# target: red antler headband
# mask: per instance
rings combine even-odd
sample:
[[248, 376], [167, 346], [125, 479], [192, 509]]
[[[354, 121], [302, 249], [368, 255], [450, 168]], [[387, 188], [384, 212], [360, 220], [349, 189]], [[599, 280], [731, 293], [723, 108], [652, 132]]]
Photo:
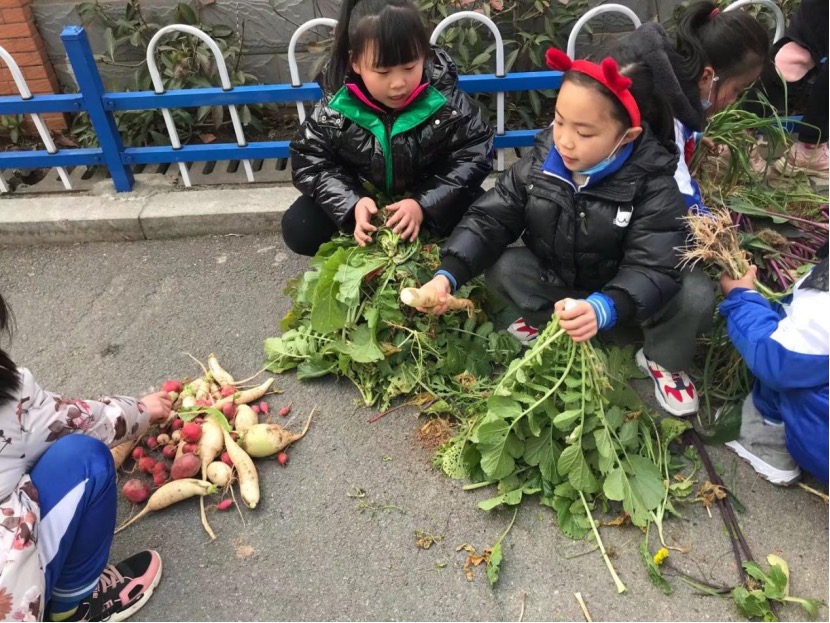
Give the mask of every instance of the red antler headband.
[[629, 89], [632, 83], [629, 78], [620, 75], [617, 63], [611, 58], [605, 58], [599, 65], [585, 60], [573, 61], [564, 51], [554, 48], [549, 48], [546, 53], [546, 63], [552, 69], [562, 71], [572, 70], [589, 76], [596, 80], [611, 91], [620, 101], [630, 116], [633, 128], [641, 125], [641, 115], [637, 104]]

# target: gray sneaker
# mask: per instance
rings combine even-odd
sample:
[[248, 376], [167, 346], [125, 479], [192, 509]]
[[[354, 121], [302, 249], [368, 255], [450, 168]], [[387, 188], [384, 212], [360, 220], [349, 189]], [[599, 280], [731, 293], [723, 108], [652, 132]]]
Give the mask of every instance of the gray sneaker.
[[785, 426], [768, 425], [755, 406], [751, 394], [743, 402], [741, 428], [738, 440], [724, 444], [747, 462], [763, 478], [776, 485], [787, 486], [794, 484], [800, 477], [800, 469], [787, 450], [785, 443]]

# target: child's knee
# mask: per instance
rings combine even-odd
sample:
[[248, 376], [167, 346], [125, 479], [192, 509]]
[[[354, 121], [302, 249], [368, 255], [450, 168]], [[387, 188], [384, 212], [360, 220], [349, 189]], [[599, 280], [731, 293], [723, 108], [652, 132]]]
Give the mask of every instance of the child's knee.
[[115, 469], [111, 451], [103, 442], [93, 437], [79, 434], [73, 434], [62, 437], [52, 444], [43, 455], [36, 465], [36, 469], [54, 473], [78, 472], [89, 478], [99, 478], [103, 481], [115, 478]]
[[680, 296], [682, 297], [682, 309], [687, 313], [691, 312], [711, 320], [716, 306], [716, 299], [715, 284], [701, 269], [682, 273], [682, 279]]

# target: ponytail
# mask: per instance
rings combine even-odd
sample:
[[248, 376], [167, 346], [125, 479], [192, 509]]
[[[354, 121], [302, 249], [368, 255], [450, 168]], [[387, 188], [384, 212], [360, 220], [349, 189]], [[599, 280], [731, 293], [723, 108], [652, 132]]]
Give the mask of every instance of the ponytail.
[[711, 2], [703, 1], [689, 5], [684, 11], [677, 25], [675, 46], [683, 61], [677, 69], [679, 79], [698, 82], [706, 66], [711, 66], [719, 77], [726, 79], [741, 76], [762, 68], [769, 58], [770, 38], [764, 27], [754, 18], [746, 12], [739, 10], [724, 12]]
[[332, 47], [332, 55], [325, 78], [325, 86], [333, 92], [341, 87], [353, 64], [367, 52], [373, 53], [372, 64], [376, 67], [393, 67], [426, 58], [431, 49], [426, 28], [417, 9], [410, 0], [343, 0]]

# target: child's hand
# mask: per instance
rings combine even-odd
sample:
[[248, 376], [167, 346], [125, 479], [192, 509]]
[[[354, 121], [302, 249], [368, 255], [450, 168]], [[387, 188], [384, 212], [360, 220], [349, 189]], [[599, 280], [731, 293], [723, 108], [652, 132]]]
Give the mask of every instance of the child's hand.
[[409, 239], [411, 243], [417, 239], [423, 219], [423, 211], [419, 204], [414, 199], [404, 199], [396, 203], [387, 206], [387, 210], [393, 212], [393, 216], [387, 221], [387, 226], [393, 228], [394, 232], [400, 234], [403, 239]]
[[[560, 321], [560, 325], [569, 335], [576, 342], [580, 342], [587, 341], [596, 335], [598, 331], [597, 319], [593, 307], [585, 300], [564, 299], [555, 303], [555, 312], [559, 315]], [[566, 307], [567, 301], [573, 301], [573, 304]]]
[[150, 414], [150, 424], [160, 424], [166, 421], [172, 409], [172, 402], [167, 392], [158, 392], [144, 396], [140, 401]]
[[744, 276], [739, 279], [733, 279], [725, 272], [721, 275], [720, 284], [724, 296], [727, 296], [733, 289], [740, 288], [755, 290], [755, 283], [757, 276], [757, 266], [750, 266], [749, 270]]
[[448, 307], [446, 303], [447, 297], [451, 292], [452, 288], [449, 280], [443, 275], [437, 275], [432, 280], [421, 286], [420, 290], [434, 293], [439, 302], [439, 305], [429, 308], [415, 307], [418, 311], [438, 316], [442, 315], [448, 311]]
[[355, 207], [355, 224], [354, 237], [358, 244], [363, 247], [372, 242], [371, 232], [377, 231], [377, 228], [371, 224], [371, 219], [378, 211], [375, 201], [369, 197], [363, 197], [357, 203]]

